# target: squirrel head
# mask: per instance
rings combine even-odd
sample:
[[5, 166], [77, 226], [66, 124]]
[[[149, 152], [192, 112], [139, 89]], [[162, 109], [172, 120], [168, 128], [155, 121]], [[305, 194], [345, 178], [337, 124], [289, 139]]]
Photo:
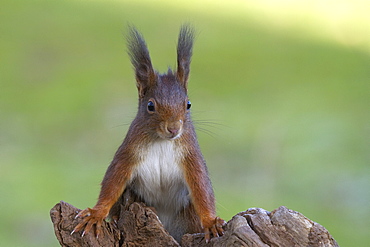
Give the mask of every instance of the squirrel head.
[[166, 74], [158, 74], [153, 68], [146, 43], [143, 37], [134, 27], [130, 27], [129, 34], [127, 39], [128, 43], [129, 55], [135, 71], [136, 82], [139, 98], [139, 107], [137, 116], [138, 122], [144, 130], [146, 134], [155, 138], [160, 138], [169, 140], [178, 138], [191, 123], [189, 110], [191, 105], [187, 95], [187, 90], [194, 35], [193, 29], [188, 25], [183, 25], [180, 30], [177, 48], [177, 69], [174, 73], [170, 68]]

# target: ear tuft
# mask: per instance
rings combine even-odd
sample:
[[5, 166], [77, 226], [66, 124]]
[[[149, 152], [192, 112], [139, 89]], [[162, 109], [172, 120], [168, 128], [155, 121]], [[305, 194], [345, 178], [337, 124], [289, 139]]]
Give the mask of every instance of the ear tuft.
[[187, 90], [187, 86], [190, 70], [190, 65], [192, 53], [193, 44], [194, 40], [194, 31], [193, 27], [188, 24], [183, 24], [181, 27], [178, 39], [177, 52], [177, 77], [178, 79], [184, 86]]
[[135, 27], [129, 25], [128, 35], [126, 36], [129, 56], [130, 56], [131, 62], [135, 70], [137, 85], [139, 93], [139, 97], [143, 97], [148, 89], [155, 84], [156, 75], [153, 68], [146, 43], [143, 37]]

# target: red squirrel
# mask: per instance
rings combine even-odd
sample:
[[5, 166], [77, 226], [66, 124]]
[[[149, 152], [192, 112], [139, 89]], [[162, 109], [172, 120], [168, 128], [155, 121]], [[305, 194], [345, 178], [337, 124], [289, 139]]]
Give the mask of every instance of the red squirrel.
[[139, 100], [138, 114], [133, 121], [123, 142], [115, 154], [113, 159], [104, 176], [98, 201], [93, 208], [88, 208], [79, 212], [76, 218], [82, 218], [81, 222], [75, 227], [72, 233], [83, 230], [83, 235], [95, 225], [97, 238], [102, 232], [101, 227], [102, 223], [124, 192], [128, 192], [136, 197], [135, 201], [143, 202], [148, 206], [153, 207], [166, 230], [179, 242], [185, 233], [193, 233], [204, 232], [206, 241], [224, 234], [223, 228], [225, 221], [216, 216], [214, 193], [208, 173], [205, 161], [201, 152], [190, 114], [191, 105], [187, 93], [194, 34], [193, 28], [188, 25], [182, 25], [178, 39], [177, 52], [177, 70], [173, 72], [170, 68], [166, 74], [159, 74], [153, 69], [146, 43], [143, 37], [134, 27], [130, 27], [127, 39], [130, 58], [135, 71]]

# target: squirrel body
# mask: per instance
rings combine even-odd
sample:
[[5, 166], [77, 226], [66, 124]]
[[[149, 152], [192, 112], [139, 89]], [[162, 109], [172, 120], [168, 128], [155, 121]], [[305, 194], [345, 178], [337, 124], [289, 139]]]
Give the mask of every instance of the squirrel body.
[[[131, 190], [142, 199], [145, 204], [154, 208], [164, 227], [179, 241], [181, 237], [184, 233], [183, 228], [191, 229], [191, 226], [183, 226], [186, 219], [181, 219], [182, 223], [178, 225], [179, 213], [183, 210], [188, 207], [191, 202], [189, 191], [184, 176], [181, 162], [183, 159], [183, 149], [173, 141], [163, 140], [159, 140], [149, 145], [140, 152], [142, 159], [133, 173], [131, 185]], [[199, 223], [191, 232], [196, 232], [196, 229], [201, 229]]]
[[141, 161], [133, 172], [132, 181], [132, 188], [141, 198], [145, 198], [145, 202], [149, 205], [155, 208], [163, 224], [166, 225], [166, 221], [160, 217], [168, 212], [178, 211], [187, 206], [190, 200], [189, 193], [180, 163], [183, 158], [183, 150], [174, 141], [162, 140], [158, 140], [145, 147], [140, 151]]
[[142, 36], [135, 28], [131, 28], [128, 40], [129, 54], [135, 69], [139, 100], [138, 113], [133, 121], [123, 142], [115, 154], [113, 159], [104, 176], [98, 201], [94, 207], [83, 210], [76, 216], [83, 219], [75, 228], [73, 233], [84, 229], [83, 235], [95, 225], [97, 237], [101, 232], [101, 223], [108, 215], [115, 216], [114, 208], [126, 194], [135, 201], [143, 202], [148, 206], [153, 207], [164, 226], [179, 243], [183, 234], [190, 233], [204, 232], [206, 241], [223, 234], [224, 221], [216, 216], [214, 193], [203, 156], [200, 150], [193, 124], [190, 115], [191, 104], [187, 95], [187, 87], [194, 32], [189, 26], [183, 25], [180, 31], [177, 50], [178, 67], [176, 73], [169, 69], [167, 73], [161, 75], [154, 71], [146, 44]]

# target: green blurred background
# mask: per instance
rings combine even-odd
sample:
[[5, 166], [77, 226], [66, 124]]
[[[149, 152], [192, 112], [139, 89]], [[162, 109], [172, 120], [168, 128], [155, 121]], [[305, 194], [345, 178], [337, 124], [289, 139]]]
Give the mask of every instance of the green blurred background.
[[192, 22], [198, 32], [191, 69], [190, 89], [193, 117], [197, 125], [200, 144], [207, 161], [216, 193], [218, 214], [228, 221], [236, 213], [251, 207], [260, 207], [271, 210], [284, 205], [325, 226], [341, 246], [366, 246], [370, 240], [369, 94], [370, 90], [370, 8], [367, 1], [249, 1], [169, 1], [24, 1], [4, 0], [1, 5], [0, 18], [0, 246], [58, 246], [49, 216], [49, 210], [62, 199], [82, 209], [95, 204], [99, 191], [99, 184], [136, 111], [137, 97], [133, 73], [126, 51], [124, 35], [128, 22], [136, 25], [146, 37], [154, 66], [162, 73], [176, 62], [175, 48], [179, 26], [184, 22]]

